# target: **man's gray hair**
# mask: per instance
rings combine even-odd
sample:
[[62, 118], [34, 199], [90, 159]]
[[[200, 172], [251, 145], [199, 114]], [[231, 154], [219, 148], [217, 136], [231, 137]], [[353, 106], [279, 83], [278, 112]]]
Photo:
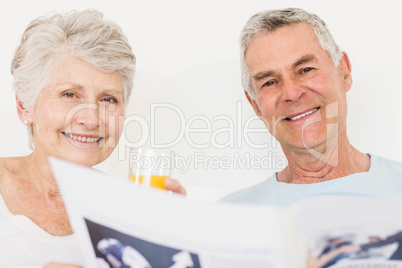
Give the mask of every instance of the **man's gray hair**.
[[[103, 19], [103, 14], [95, 10], [73, 11], [63, 14], [56, 14], [49, 17], [40, 17], [32, 21], [22, 35], [21, 42], [16, 51], [11, 66], [11, 72], [14, 76], [13, 87], [24, 108], [33, 111], [38, 97], [46, 82], [52, 60], [60, 54], [65, 54], [80, 58], [103, 72], [109, 73], [117, 71], [121, 76], [123, 84], [123, 102], [125, 106], [132, 91], [136, 59], [125, 35], [116, 23]], [[29, 124], [28, 129], [31, 147], [33, 150], [33, 127]]]
[[299, 8], [286, 8], [288, 9], [272, 10], [268, 10], [260, 12], [252, 16], [247, 22], [243, 28], [240, 37], [240, 45], [241, 53], [240, 57], [241, 61], [242, 79], [243, 88], [248, 93], [251, 98], [255, 97], [251, 84], [249, 72], [245, 60], [245, 56], [247, 49], [253, 38], [262, 33], [269, 33], [283, 27], [300, 23], [307, 23], [312, 26], [322, 48], [328, 52], [335, 66], [337, 67], [342, 56], [342, 53], [330, 33], [324, 21], [314, 14], [309, 13]]

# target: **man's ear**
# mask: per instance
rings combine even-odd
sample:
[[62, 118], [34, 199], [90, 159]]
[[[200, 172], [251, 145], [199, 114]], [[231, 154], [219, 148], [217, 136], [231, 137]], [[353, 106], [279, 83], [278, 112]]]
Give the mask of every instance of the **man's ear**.
[[22, 102], [18, 97], [16, 93], [16, 102], [17, 112], [20, 119], [24, 124], [28, 125], [32, 123], [32, 117], [28, 109], [25, 108], [23, 103]]
[[352, 69], [351, 65], [350, 60], [346, 52], [342, 52], [342, 57], [339, 63], [338, 69], [339, 67], [340, 69], [340, 70], [343, 80], [344, 78], [345, 92], [349, 91], [352, 85], [353, 80], [352, 79], [352, 75], [351, 73]]
[[245, 94], [247, 99], [252, 106], [257, 116], [261, 117], [261, 113], [257, 103], [255, 99], [251, 97], [247, 91], [244, 91]]

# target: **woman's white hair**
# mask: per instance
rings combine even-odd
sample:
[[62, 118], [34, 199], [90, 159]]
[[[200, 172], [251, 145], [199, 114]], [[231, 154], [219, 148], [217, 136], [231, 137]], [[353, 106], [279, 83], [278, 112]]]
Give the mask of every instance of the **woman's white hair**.
[[322, 48], [328, 52], [335, 66], [337, 67], [342, 56], [342, 53], [330, 33], [324, 21], [314, 14], [309, 13], [299, 8], [286, 8], [288, 9], [270, 10], [263, 11], [252, 16], [247, 22], [243, 28], [240, 37], [240, 45], [241, 53], [240, 57], [241, 61], [242, 79], [243, 88], [248, 93], [251, 98], [255, 97], [252, 87], [248, 70], [245, 58], [245, 56], [247, 49], [253, 38], [262, 33], [269, 33], [283, 27], [300, 23], [307, 23], [312, 26]]
[[[125, 35], [116, 23], [103, 19], [103, 14], [95, 10], [73, 11], [63, 14], [56, 14], [49, 17], [40, 17], [32, 21], [23, 34], [11, 65], [11, 72], [14, 76], [13, 87], [24, 108], [33, 111], [38, 97], [46, 82], [46, 77], [51, 66], [52, 59], [63, 53], [79, 58], [93, 65], [99, 70], [106, 73], [117, 72], [121, 75], [123, 83], [123, 102], [125, 106], [132, 91], [136, 59]], [[28, 129], [31, 149], [34, 145], [33, 127], [29, 124]]]

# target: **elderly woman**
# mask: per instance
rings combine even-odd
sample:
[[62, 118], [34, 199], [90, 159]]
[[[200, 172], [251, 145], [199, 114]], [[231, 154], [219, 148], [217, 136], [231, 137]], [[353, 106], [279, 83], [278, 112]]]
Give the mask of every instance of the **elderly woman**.
[[[12, 63], [11, 70], [14, 77], [13, 86], [16, 92], [16, 104], [19, 117], [28, 129], [33, 152], [27, 156], [0, 159], [0, 265], [43, 265], [48, 262], [69, 263], [80, 265], [83, 261], [76, 238], [73, 234], [63, 202], [47, 159], [50, 155], [83, 165], [92, 166], [104, 161], [112, 152], [118, 141], [123, 128], [123, 116], [132, 87], [135, 64], [135, 57], [127, 40], [120, 29], [115, 23], [104, 20], [99, 12], [91, 10], [35, 19], [25, 31]], [[176, 180], [167, 180], [165, 186], [170, 190], [181, 193], [186, 193]], [[62, 265], [49, 264], [45, 267], [71, 267]]]

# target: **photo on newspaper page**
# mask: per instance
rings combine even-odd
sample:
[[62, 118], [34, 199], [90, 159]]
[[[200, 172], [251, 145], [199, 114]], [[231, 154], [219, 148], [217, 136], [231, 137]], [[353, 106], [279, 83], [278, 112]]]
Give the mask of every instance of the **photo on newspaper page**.
[[287, 258], [287, 253], [296, 256], [292, 244], [286, 241], [290, 233], [283, 224], [281, 210], [270, 206], [250, 206], [219, 204], [207, 204], [161, 190], [148, 188], [123, 180], [109, 176], [93, 169], [73, 164], [57, 159], [51, 159], [51, 165], [64, 200], [74, 232], [79, 240], [86, 267], [111, 268], [119, 267], [128, 268], [166, 268], [242, 268], [246, 267], [261, 268], [275, 268], [298, 267], [288, 263], [295, 258]]
[[[198, 255], [184, 250], [169, 247], [159, 244], [150, 242], [105, 226], [86, 219], [85, 221], [98, 262], [100, 266], [117, 268], [118, 267], [135, 267], [139, 268], [162, 267], [188, 267], [201, 268]], [[158, 259], [153, 257], [158, 255]]]
[[300, 237], [301, 246], [307, 268], [324, 268], [331, 267], [335, 268], [372, 267], [402, 267], [402, 226], [401, 199], [380, 199], [345, 197], [325, 197], [305, 202], [296, 208], [295, 221]]

